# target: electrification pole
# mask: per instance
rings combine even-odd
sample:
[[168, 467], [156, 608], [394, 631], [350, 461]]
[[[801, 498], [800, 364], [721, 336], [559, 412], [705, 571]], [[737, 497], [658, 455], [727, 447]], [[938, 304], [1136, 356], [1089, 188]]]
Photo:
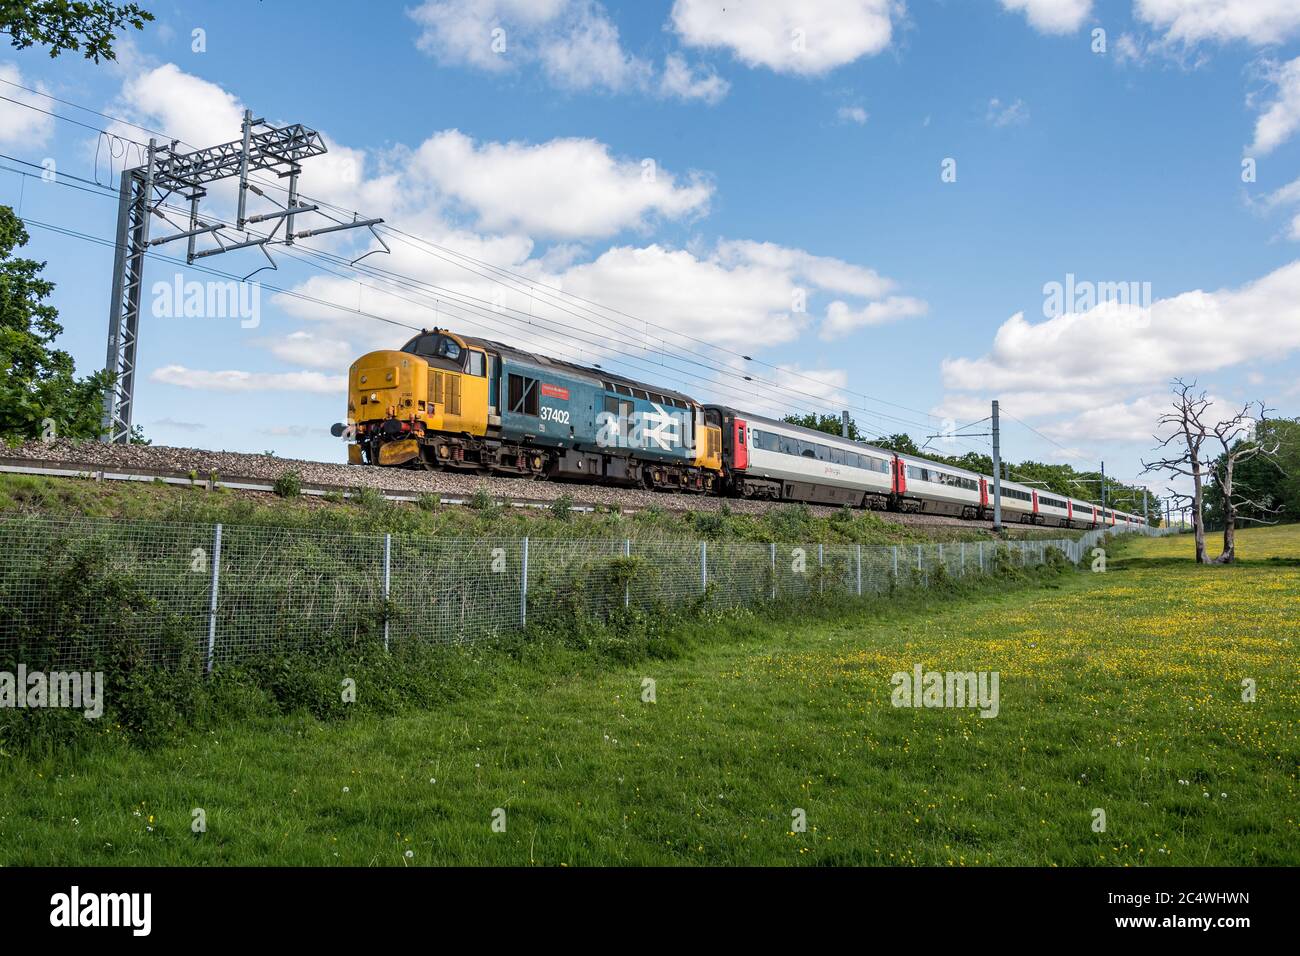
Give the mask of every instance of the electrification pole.
[[850, 428], [849, 430], [850, 419], [849, 410], [843, 410], [841, 419], [842, 431], [842, 437], [846, 438], [846, 439], [850, 437]]
[[[303, 160], [328, 152], [320, 133], [300, 124], [274, 127], [245, 110], [240, 140], [187, 152], [177, 152], [177, 141], [160, 146], [151, 138], [147, 163], [121, 173], [112, 288], [105, 368], [115, 376], [105, 395], [102, 420], [104, 442], [127, 443], [131, 433], [136, 360], [145, 258], [149, 248], [182, 239], [187, 240], [187, 264], [204, 257], [257, 246], [275, 267], [266, 247], [337, 230], [374, 227], [383, 219], [339, 221], [321, 228], [293, 233], [294, 216], [317, 211], [319, 206], [298, 203], [297, 182]], [[225, 224], [209, 224], [200, 218], [199, 205], [208, 184], [234, 176], [239, 176], [238, 217], [235, 229], [244, 234], [238, 242], [224, 244], [218, 234], [229, 227]], [[246, 216], [248, 191], [269, 199], [248, 177], [254, 171], [267, 171], [289, 182], [287, 206], [260, 215]], [[190, 204], [187, 229], [169, 220], [166, 203], [176, 193]], [[155, 216], [181, 231], [158, 239], [150, 239], [150, 221]], [[246, 226], [275, 220], [275, 227], [265, 236], [250, 235]], [[196, 239], [210, 235], [217, 247], [197, 251]], [[283, 238], [275, 239], [283, 223], [286, 227]]]
[[1002, 526], [1001, 503], [1001, 464], [1000, 443], [999, 400], [993, 400], [991, 421], [994, 485], [994, 533], [1000, 533]]
[[1106, 482], [1105, 465], [1103, 460], [1101, 463], [1101, 504], [1104, 511], [1107, 505]]

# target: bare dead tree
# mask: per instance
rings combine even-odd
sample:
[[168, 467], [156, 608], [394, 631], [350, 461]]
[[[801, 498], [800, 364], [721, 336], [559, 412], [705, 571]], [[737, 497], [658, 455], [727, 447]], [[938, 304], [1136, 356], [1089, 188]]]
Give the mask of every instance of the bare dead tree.
[[[1238, 521], [1253, 521], [1268, 523], [1267, 519], [1241, 514], [1242, 510], [1247, 508], [1267, 514], [1278, 514], [1282, 509], [1239, 493], [1235, 483], [1236, 465], [1262, 456], [1276, 464], [1276, 456], [1281, 446], [1281, 440], [1262, 438], [1266, 431], [1263, 427], [1269, 411], [1261, 401], [1245, 405], [1231, 417], [1220, 422], [1211, 429], [1223, 449], [1223, 454], [1215, 465], [1215, 476], [1222, 492], [1224, 516], [1223, 551], [1213, 563], [1226, 564], [1235, 562], [1235, 532]], [[1255, 407], [1258, 413], [1251, 414]]]
[[1171, 411], [1161, 416], [1154, 439], [1157, 443], [1156, 450], [1168, 456], [1148, 462], [1143, 460], [1144, 474], [1155, 471], [1168, 472], [1192, 479], [1191, 514], [1195, 538], [1196, 560], [1199, 565], [1207, 563], [1203, 509], [1204, 497], [1204, 481], [1209, 465], [1202, 457], [1202, 449], [1212, 433], [1205, 422], [1211, 403], [1204, 391], [1197, 391], [1196, 381], [1188, 382], [1176, 377], [1171, 383], [1175, 394]]

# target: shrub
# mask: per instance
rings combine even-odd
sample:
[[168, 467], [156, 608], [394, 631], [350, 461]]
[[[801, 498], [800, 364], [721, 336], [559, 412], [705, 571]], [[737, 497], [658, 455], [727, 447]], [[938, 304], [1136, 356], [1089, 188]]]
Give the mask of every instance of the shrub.
[[574, 502], [573, 497], [567, 493], [562, 494], [551, 503], [550, 510], [552, 516], [561, 521], [569, 521], [573, 514], [572, 509]]
[[281, 498], [295, 498], [300, 496], [302, 492], [302, 483], [300, 474], [296, 470], [290, 469], [281, 473], [276, 479], [273, 486], [274, 493]]
[[385, 509], [388, 504], [381, 491], [371, 486], [362, 486], [354, 490], [353, 497], [354, 503], [360, 507], [372, 511]]

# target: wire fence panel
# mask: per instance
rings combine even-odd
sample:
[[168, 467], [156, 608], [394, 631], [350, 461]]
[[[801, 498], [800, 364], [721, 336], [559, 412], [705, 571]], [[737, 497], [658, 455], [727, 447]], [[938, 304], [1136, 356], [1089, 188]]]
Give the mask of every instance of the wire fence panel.
[[687, 541], [633, 541], [632, 553], [636, 561], [635, 576], [631, 582], [632, 604], [644, 610], [653, 610], [661, 608], [680, 609], [701, 598], [707, 585], [706, 575], [707, 569], [700, 564], [702, 556], [707, 559], [707, 554], [703, 553], [699, 542]]
[[211, 588], [210, 547], [214, 530], [209, 526], [164, 525], [83, 518], [65, 519], [30, 516], [6, 517], [0, 521], [0, 653], [33, 666], [79, 666], [107, 658], [126, 664], [137, 662], [178, 662], [201, 653], [199, 638], [206, 626]]
[[958, 542], [886, 546], [661, 540], [455, 539], [242, 526], [164, 524], [111, 519], [0, 515], [0, 663], [22, 661], [30, 667], [83, 666], [96, 662], [211, 667], [260, 655], [297, 653], [380, 642], [389, 649], [406, 642], [453, 643], [480, 640], [534, 623], [580, 616], [607, 618], [621, 609], [680, 610], [700, 602], [726, 607], [885, 594], [897, 588], [924, 587], [948, 579], [1045, 564], [1055, 549], [1077, 564], [1088, 559], [1111, 531], [1099, 528], [1074, 540]]
[[606, 617], [617, 607], [623, 606], [625, 591], [619, 569], [626, 561], [623, 541], [532, 539], [529, 549], [527, 599], [527, 615], [537, 620], [573, 614]]

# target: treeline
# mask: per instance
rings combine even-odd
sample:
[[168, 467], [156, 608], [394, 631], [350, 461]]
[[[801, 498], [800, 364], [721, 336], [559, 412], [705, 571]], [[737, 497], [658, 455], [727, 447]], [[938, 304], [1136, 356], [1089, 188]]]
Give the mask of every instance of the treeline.
[[[1260, 456], [1239, 461], [1233, 471], [1234, 499], [1238, 500], [1237, 523], [1246, 522], [1246, 526], [1261, 522], [1300, 522], [1300, 418], [1288, 419], [1268, 419], [1258, 423], [1254, 430], [1255, 440], [1267, 446], [1277, 443], [1278, 450], [1275, 456]], [[1205, 519], [1208, 528], [1221, 529], [1224, 523], [1224, 505], [1221, 478], [1225, 456], [1221, 455], [1214, 461], [1212, 476], [1205, 493]]]
[[[1050, 464], [1033, 461], [1010, 463], [1003, 460], [1003, 477], [1036, 489], [1079, 500], [1100, 503], [1102, 499], [1102, 476], [1100, 471], [1079, 471], [1066, 464]], [[850, 417], [848, 433], [850, 439], [900, 453], [913, 455], [985, 475], [993, 475], [992, 456], [970, 451], [960, 456], [945, 456], [931, 449], [921, 450], [907, 433], [900, 433], [867, 439]], [[1105, 497], [1108, 504], [1119, 510], [1142, 515], [1144, 489], [1117, 481], [1109, 476], [1105, 480]], [[810, 414], [785, 416], [784, 421], [838, 436], [843, 433], [839, 416]], [[1147, 522], [1155, 523], [1163, 519], [1163, 501], [1153, 493], [1147, 493]]]

